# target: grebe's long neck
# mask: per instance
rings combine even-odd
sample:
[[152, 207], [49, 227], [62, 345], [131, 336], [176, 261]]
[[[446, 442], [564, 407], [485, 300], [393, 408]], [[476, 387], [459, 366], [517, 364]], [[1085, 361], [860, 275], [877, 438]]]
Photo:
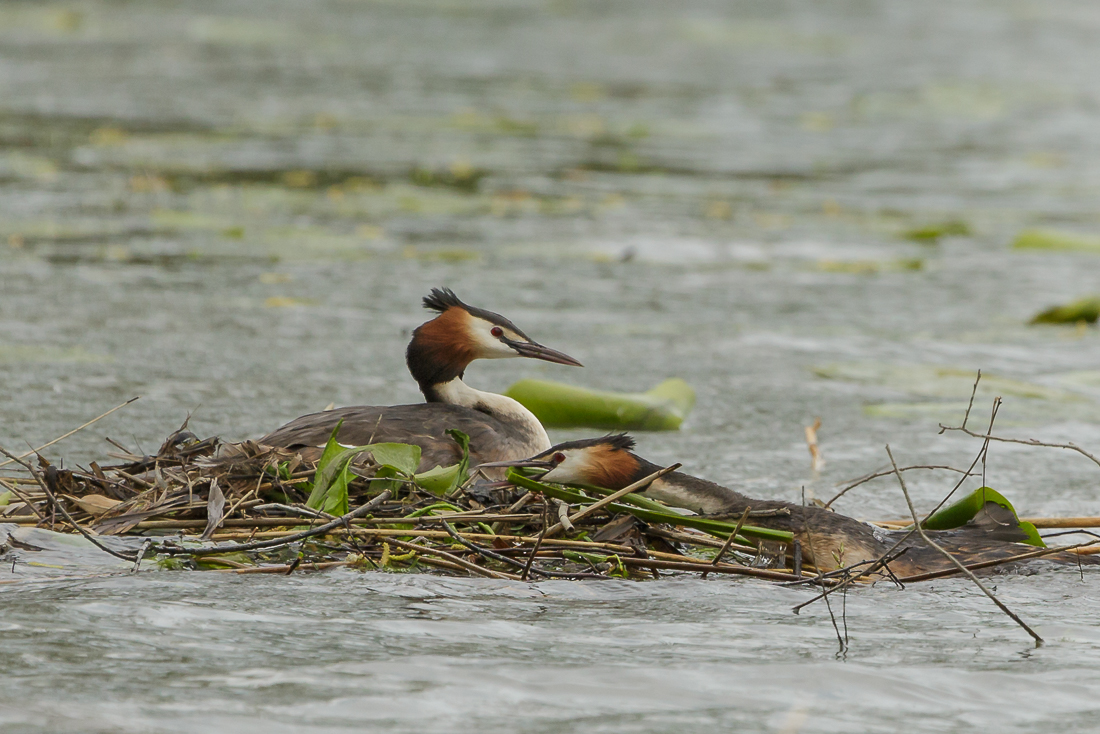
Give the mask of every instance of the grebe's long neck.
[[535, 415], [520, 403], [510, 398], [499, 394], [477, 390], [465, 384], [460, 376], [448, 381], [423, 388], [427, 402], [440, 402], [470, 408], [491, 416], [524, 434], [533, 449], [532, 453], [544, 451], [552, 446], [545, 430]]
[[733, 490], [709, 481], [678, 472], [673, 472], [654, 481], [644, 493], [648, 497], [659, 500], [669, 505], [691, 510], [700, 514], [719, 514], [743, 511], [744, 507], [751, 503], [755, 505], [759, 503]]
[[[743, 512], [746, 507], [756, 510], [771, 510], [796, 507], [786, 502], [751, 498], [725, 486], [680, 472], [672, 472], [653, 482], [643, 493], [647, 497], [659, 500], [669, 505], [690, 510], [699, 514], [735, 514]], [[637, 480], [660, 468], [641, 459], [642, 466], [637, 470]]]

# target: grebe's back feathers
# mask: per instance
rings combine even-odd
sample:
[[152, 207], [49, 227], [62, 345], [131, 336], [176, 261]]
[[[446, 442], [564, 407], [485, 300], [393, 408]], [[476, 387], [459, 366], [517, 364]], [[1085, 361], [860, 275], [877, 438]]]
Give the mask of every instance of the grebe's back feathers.
[[419, 471], [455, 464], [461, 459], [461, 448], [445, 433], [449, 429], [458, 429], [470, 436], [470, 461], [472, 466], [485, 462], [522, 458], [530, 453], [533, 438], [513, 425], [467, 407], [441, 403], [389, 406], [355, 406], [305, 415], [260, 439], [257, 443], [299, 451], [306, 460], [319, 457], [338, 421], [343, 421], [336, 439], [345, 446], [356, 446], [384, 442], [406, 443], [420, 446], [422, 453]]

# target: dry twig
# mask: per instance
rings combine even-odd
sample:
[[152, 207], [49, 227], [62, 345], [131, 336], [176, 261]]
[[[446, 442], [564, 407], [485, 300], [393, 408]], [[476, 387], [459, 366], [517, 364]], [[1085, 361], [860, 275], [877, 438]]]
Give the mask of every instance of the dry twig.
[[[968, 569], [953, 555], [931, 540], [922, 526], [922, 521], [919, 519], [908, 492], [901, 472], [897, 470], [896, 474], [914, 523], [915, 530], [928, 545], [939, 552], [953, 564], [959, 571], [965, 575], [1008, 616], [1027, 632], [1035, 641], [1037, 646], [1043, 644], [1043, 639], [1028, 625], [1005, 605]], [[886, 449], [892, 465], [897, 466], [888, 444]]]

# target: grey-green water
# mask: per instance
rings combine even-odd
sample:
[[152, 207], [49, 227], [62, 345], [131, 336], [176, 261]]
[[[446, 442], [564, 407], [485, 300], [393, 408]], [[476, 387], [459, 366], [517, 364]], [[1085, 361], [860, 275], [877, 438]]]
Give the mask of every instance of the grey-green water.
[[[582, 359], [585, 370], [515, 361], [474, 365], [469, 382], [496, 390], [525, 375], [633, 391], [679, 375], [696, 387], [700, 404], [681, 433], [639, 435], [641, 454], [767, 497], [831, 496], [837, 482], [883, 466], [887, 441], [905, 463], [968, 464], [978, 443], [938, 432], [937, 422], [959, 422], [977, 368], [987, 374], [974, 416], [985, 422], [993, 395], [1004, 396], [1000, 431], [1100, 448], [1100, 342], [1095, 329], [1026, 327], [1037, 309], [1100, 290], [1097, 254], [1010, 250], [1014, 235], [1027, 226], [1099, 232], [1100, 7], [1047, 0], [1043, 2], [627, 3], [424, 2], [224, 3], [7, 2], [0, 7], [0, 444], [12, 448], [45, 442], [135, 394], [143, 399], [56, 449], [71, 462], [104, 456], [103, 435], [150, 450], [191, 411], [197, 432], [246, 438], [324, 405], [417, 401], [401, 357], [408, 332], [424, 318], [417, 299], [438, 284], [508, 316], [537, 339]], [[1040, 650], [963, 582], [862, 590], [847, 599], [851, 651], [840, 661], [826, 610], [789, 611], [807, 592], [730, 579], [528, 585], [345, 572], [275, 579], [161, 572], [0, 585], [0, 729], [15, 731], [333, 731], [358, 729], [675, 731], [716, 726], [754, 731], [1092, 730], [1100, 704], [1096, 576], [1073, 569], [993, 579], [999, 594], [1049, 640]], [[1097, 466], [1066, 452], [995, 445], [987, 476], [1025, 515], [1100, 514]], [[887, 481], [858, 488], [837, 507], [862, 517], [900, 517], [905, 508], [897, 488]], [[0, 580], [106, 570], [82, 555], [65, 570], [0, 564]], [[812, 475], [801, 428], [820, 415], [824, 470]], [[927, 508], [951, 485], [949, 477], [923, 473], [909, 484]], [[907, 231], [963, 221], [935, 244], [906, 238]]]

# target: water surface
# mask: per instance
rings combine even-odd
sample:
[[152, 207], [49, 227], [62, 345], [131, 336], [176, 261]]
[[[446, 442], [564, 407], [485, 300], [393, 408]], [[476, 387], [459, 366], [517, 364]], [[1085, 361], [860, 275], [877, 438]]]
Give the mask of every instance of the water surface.
[[[678, 375], [696, 387], [700, 405], [680, 433], [639, 435], [640, 453], [766, 498], [830, 497], [837, 482], [884, 466], [887, 441], [903, 463], [970, 464], [978, 443], [937, 429], [961, 420], [977, 368], [986, 373], [972, 419], [984, 426], [993, 396], [1006, 399], [997, 422], [1002, 432], [1100, 448], [1100, 342], [1095, 329], [1026, 327], [1040, 308], [1100, 290], [1096, 254], [1010, 250], [1019, 230], [1036, 226], [1099, 233], [1100, 8], [1080, 2], [621, 3], [515, 2], [134, 3], [6, 2], [0, 10], [0, 444], [11, 449], [44, 442], [137, 394], [142, 400], [68, 440], [56, 454], [73, 463], [104, 458], [104, 435], [149, 452], [190, 413], [196, 432], [242, 439], [329, 404], [414, 402], [420, 398], [403, 365], [403, 348], [428, 288], [447, 284], [473, 303], [505, 313], [535, 338], [580, 358], [585, 370], [515, 361], [474, 365], [468, 381], [492, 390], [529, 375], [634, 391]], [[84, 558], [63, 569], [0, 564], [0, 579], [43, 578], [31, 584], [0, 584], [0, 647], [8, 663], [0, 696], [0, 726], [9, 731], [388, 730], [665, 731], [716, 725], [758, 731], [1090, 730], [1098, 709], [1096, 579], [1075, 569], [992, 579], [1000, 595], [1049, 640], [1041, 650], [962, 581], [897, 590], [881, 585], [847, 597], [850, 651], [840, 660], [826, 609], [789, 613], [809, 592], [726, 578], [533, 585], [344, 572], [285, 578], [161, 572], [56, 580], [112, 572]], [[995, 445], [986, 476], [1025, 515], [1100, 514], [1096, 465], [1067, 452]], [[894, 484], [883, 480], [850, 493], [837, 507], [859, 517], [901, 517], [905, 506]], [[950, 477], [922, 472], [909, 482], [919, 506], [930, 507], [951, 484]], [[802, 428], [820, 416], [824, 470], [811, 473]], [[929, 226], [953, 233], [931, 240], [911, 236]]]

